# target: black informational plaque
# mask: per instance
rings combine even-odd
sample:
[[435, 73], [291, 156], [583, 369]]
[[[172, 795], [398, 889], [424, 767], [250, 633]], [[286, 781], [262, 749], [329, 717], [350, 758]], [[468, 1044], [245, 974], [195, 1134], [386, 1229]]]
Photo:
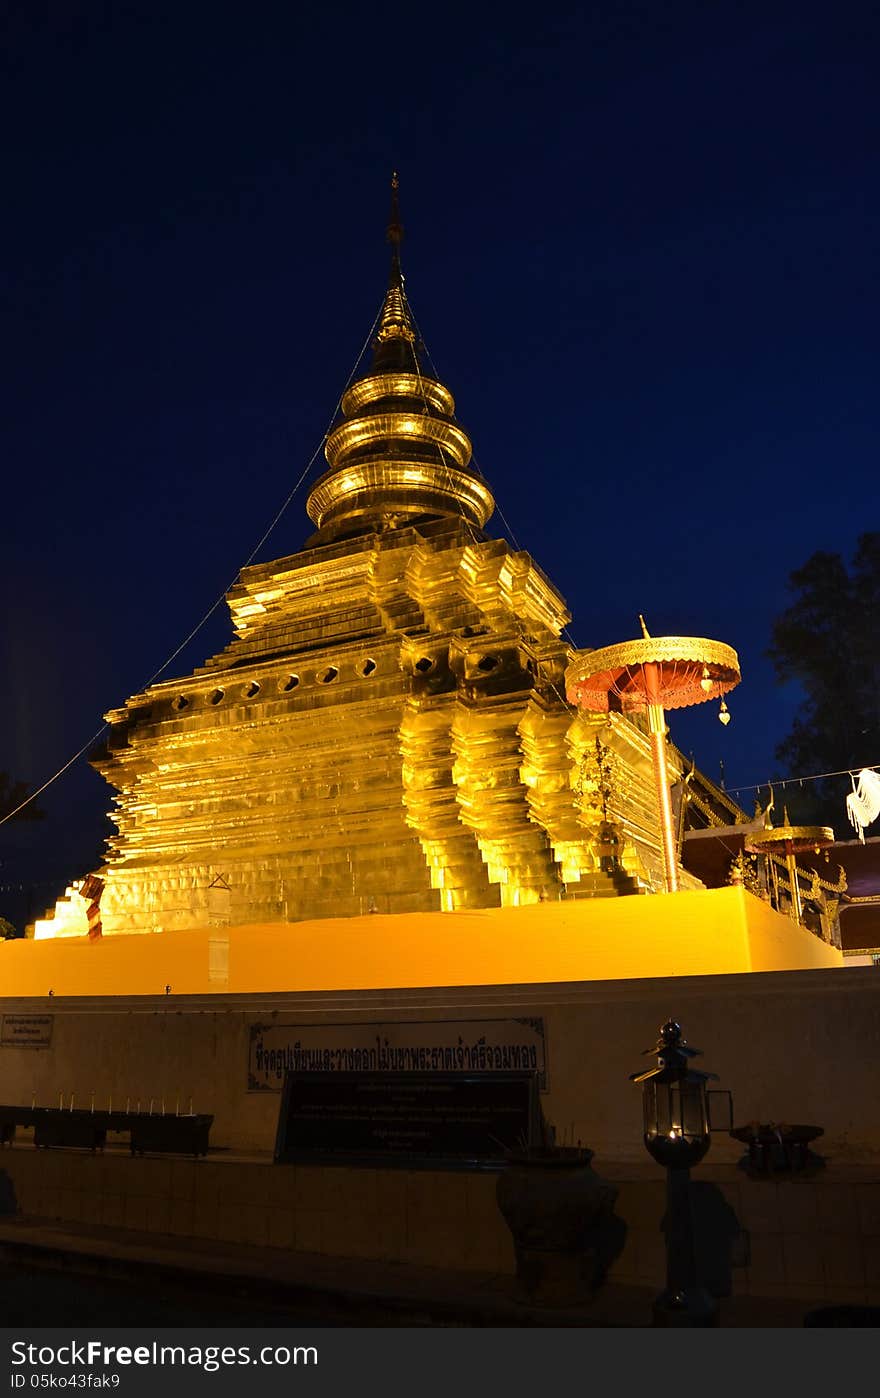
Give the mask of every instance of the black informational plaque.
[[416, 1072], [287, 1072], [282, 1093], [274, 1157], [276, 1163], [346, 1164], [486, 1168], [503, 1163], [508, 1152], [534, 1141], [539, 1111], [537, 1075], [533, 1072], [420, 1073]]

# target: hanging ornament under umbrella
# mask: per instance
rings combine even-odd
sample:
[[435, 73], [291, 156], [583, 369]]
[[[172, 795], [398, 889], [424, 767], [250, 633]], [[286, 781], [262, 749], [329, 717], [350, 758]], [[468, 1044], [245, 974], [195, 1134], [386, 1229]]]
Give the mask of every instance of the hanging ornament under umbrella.
[[601, 712], [617, 709], [624, 713], [645, 712], [648, 717], [653, 772], [660, 813], [660, 825], [666, 892], [678, 892], [678, 867], [676, 854], [666, 748], [667, 736], [665, 710], [692, 706], [716, 698], [722, 699], [720, 718], [725, 724], [730, 718], [723, 696], [741, 681], [737, 652], [724, 643], [696, 637], [651, 637], [640, 615], [643, 637], [575, 656], [565, 671], [567, 700], [584, 709]]

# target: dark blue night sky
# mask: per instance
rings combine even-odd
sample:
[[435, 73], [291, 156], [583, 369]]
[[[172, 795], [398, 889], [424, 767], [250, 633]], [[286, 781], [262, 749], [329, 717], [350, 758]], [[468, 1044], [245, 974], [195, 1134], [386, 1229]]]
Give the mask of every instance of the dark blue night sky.
[[[776, 687], [765, 652], [772, 619], [787, 602], [787, 575], [818, 548], [850, 555], [860, 531], [877, 528], [878, 145], [878, 17], [874, 5], [647, 3], [404, 6], [188, 3], [21, 3], [5, 6], [0, 105], [4, 137], [2, 404], [4, 559], [0, 766], [38, 786], [98, 729], [104, 712], [141, 687], [236, 575], [318, 444], [384, 292], [388, 174], [400, 168], [408, 296], [518, 545], [532, 553], [568, 598], [578, 645], [603, 645], [635, 634], [640, 610], [654, 631], [714, 636], [736, 646], [744, 669], [725, 730], [713, 705], [672, 718], [672, 737], [714, 778], [723, 760], [728, 788], [767, 779], [799, 695]], [[82, 760], [42, 798], [47, 820], [0, 829], [0, 883], [62, 883], [96, 865], [110, 792]], [[296, 552], [311, 530], [300, 491], [259, 557]], [[227, 639], [222, 607], [168, 673], [187, 672]], [[60, 889], [36, 891], [37, 913]]]

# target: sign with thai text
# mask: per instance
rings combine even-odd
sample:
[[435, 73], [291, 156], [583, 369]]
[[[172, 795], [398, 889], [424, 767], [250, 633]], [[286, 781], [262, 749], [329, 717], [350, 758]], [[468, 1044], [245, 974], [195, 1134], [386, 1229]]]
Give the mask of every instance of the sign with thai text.
[[413, 1164], [484, 1168], [502, 1163], [510, 1153], [533, 1142], [538, 1113], [536, 1075], [531, 1072], [320, 1072], [286, 1073], [275, 1145], [275, 1163], [308, 1162], [338, 1164]]
[[45, 1049], [50, 1047], [53, 1023], [53, 1016], [3, 1015], [0, 1031], [0, 1047], [25, 1047]]
[[547, 1089], [547, 1068], [544, 1019], [540, 1017], [475, 1021], [410, 1021], [391, 1023], [304, 1024], [254, 1024], [249, 1033], [248, 1092], [282, 1091], [285, 1072], [393, 1072], [448, 1073], [516, 1071], [537, 1073], [540, 1090]]

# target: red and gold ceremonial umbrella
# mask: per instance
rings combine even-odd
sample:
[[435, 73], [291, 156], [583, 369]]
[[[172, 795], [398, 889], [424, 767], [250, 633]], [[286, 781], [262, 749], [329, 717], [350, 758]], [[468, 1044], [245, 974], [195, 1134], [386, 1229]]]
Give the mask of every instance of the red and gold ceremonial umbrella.
[[690, 637], [651, 637], [641, 616], [643, 637], [581, 654], [571, 661], [566, 672], [566, 690], [569, 701], [582, 708], [597, 711], [647, 712], [654, 778], [658, 798], [666, 891], [678, 891], [678, 868], [675, 847], [666, 750], [667, 731], [664, 710], [691, 706], [715, 698], [722, 698], [721, 719], [726, 722], [729, 717], [722, 697], [740, 681], [738, 654], [730, 647], [717, 641]]
[[818, 852], [834, 842], [834, 833], [830, 827], [790, 825], [786, 809], [783, 825], [764, 829], [749, 835], [744, 846], [747, 852], [761, 854], [784, 854], [789, 878], [791, 893], [791, 916], [799, 925], [802, 921], [802, 906], [797, 874], [796, 857], [797, 853]]

